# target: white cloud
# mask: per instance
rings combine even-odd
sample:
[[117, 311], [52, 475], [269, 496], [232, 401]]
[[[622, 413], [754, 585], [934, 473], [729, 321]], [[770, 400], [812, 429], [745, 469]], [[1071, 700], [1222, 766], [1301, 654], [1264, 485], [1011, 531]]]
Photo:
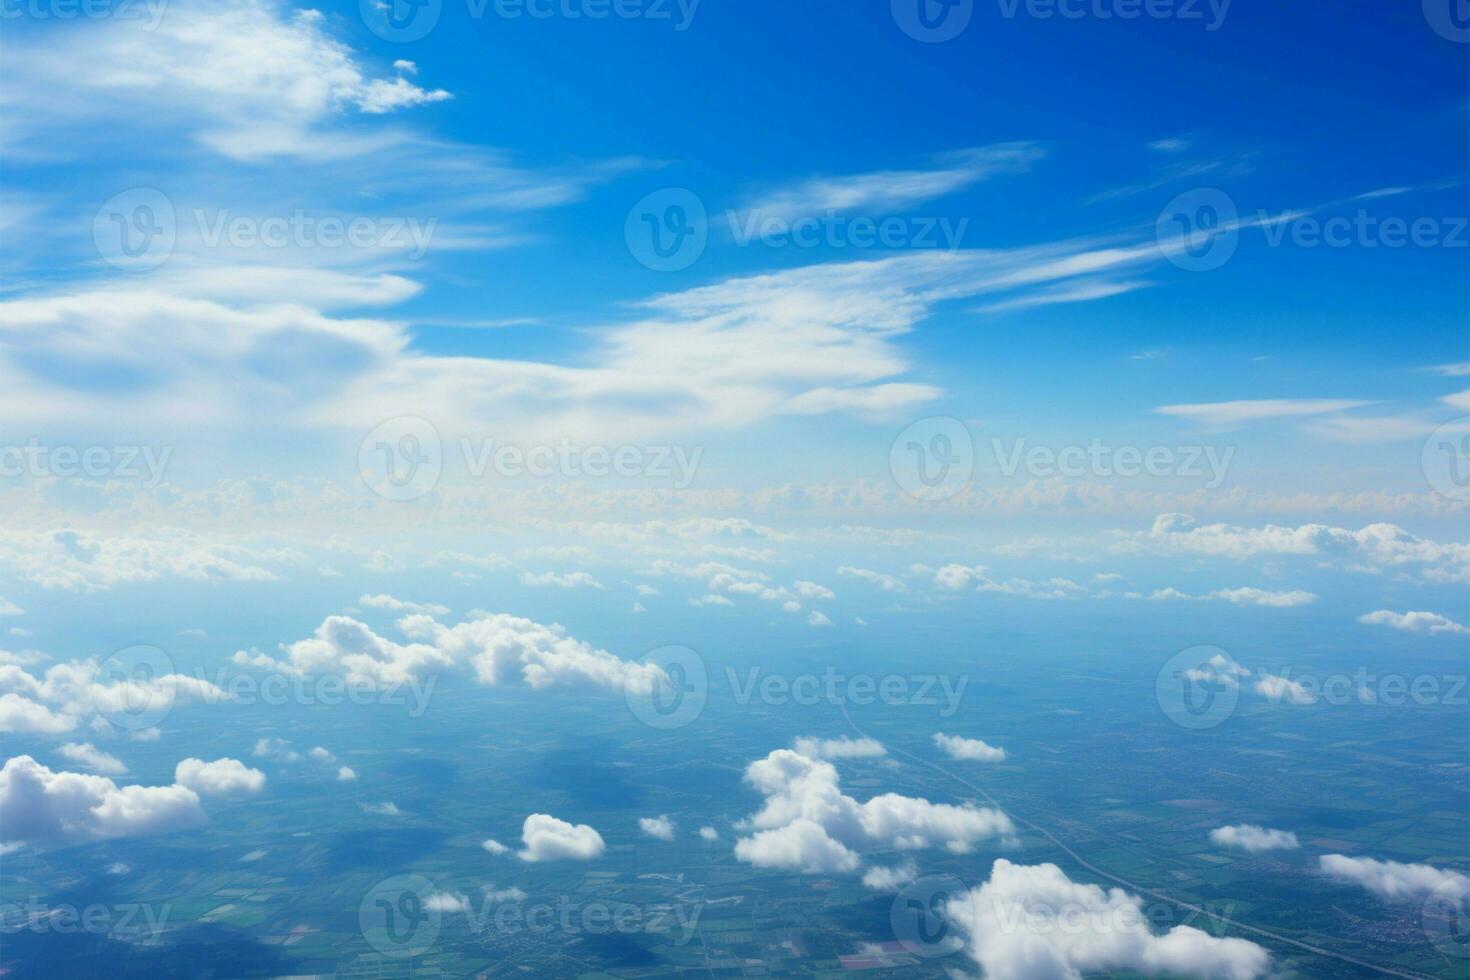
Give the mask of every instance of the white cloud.
[[952, 758], [958, 760], [995, 762], [1002, 761], [1007, 757], [1004, 749], [991, 746], [981, 740], [937, 733], [932, 737], [935, 745]]
[[1365, 858], [1353, 858], [1338, 854], [1328, 854], [1320, 857], [1320, 869], [1330, 877], [1340, 882], [1357, 885], [1386, 901], [1420, 901], [1444, 886], [1457, 889], [1461, 895], [1470, 893], [1470, 878], [1459, 872], [1437, 868], [1424, 864], [1409, 864]]
[[811, 737], [799, 737], [793, 741], [793, 750], [802, 755], [815, 759], [826, 759], [869, 758], [887, 755], [883, 745], [874, 739], [866, 737], [855, 739], [844, 737], [833, 739], [822, 739]]
[[335, 756], [331, 751], [321, 746], [315, 746], [308, 753], [313, 760], [329, 763], [335, 761]]
[[525, 573], [520, 578], [522, 584], [539, 587], [557, 587], [567, 589], [572, 589], [585, 586], [597, 589], [605, 588], [598, 580], [588, 573], [583, 571], [575, 571], [565, 574], [559, 574], [551, 571], [539, 574]]
[[1262, 673], [1258, 678], [1254, 690], [1274, 702], [1285, 700], [1294, 705], [1307, 705], [1315, 703], [1317, 697], [1301, 683], [1282, 676]]
[[393, 801], [384, 801], [376, 803], [363, 803], [359, 804], [363, 811], [370, 814], [384, 816], [402, 816], [403, 812]]
[[497, 856], [502, 855], [511, 851], [509, 847], [494, 839], [487, 839], [482, 842], [481, 846], [488, 852]]
[[0, 695], [0, 732], [57, 734], [71, 731], [77, 724], [77, 718], [54, 712], [46, 706], [11, 691]]
[[766, 797], [763, 809], [740, 823], [741, 830], [754, 832], [736, 841], [736, 858], [760, 866], [815, 872], [854, 871], [861, 865], [858, 847], [877, 846], [910, 850], [941, 846], [955, 853], [967, 853], [977, 841], [993, 838], [1011, 839], [1016, 830], [1004, 812], [970, 805], [935, 804], [925, 800], [886, 792], [863, 803], [841, 792], [837, 772], [831, 763], [806, 756], [792, 750], [780, 749], [748, 765], [744, 779]]
[[470, 904], [467, 897], [458, 893], [435, 892], [425, 897], [424, 906], [428, 911], [442, 913], [470, 912]]
[[1268, 399], [1162, 406], [1152, 410], [1157, 413], [1183, 418], [1213, 426], [1230, 426], [1339, 412], [1372, 404], [1368, 401], [1341, 399]]
[[342, 766], [338, 769], [337, 778], [338, 781], [344, 782], [357, 781], [358, 775], [353, 768], [346, 766]]
[[73, 730], [81, 721], [90, 719], [95, 723], [108, 717], [135, 712], [142, 706], [150, 710], [166, 710], [182, 697], [207, 701], [228, 700], [228, 694], [208, 681], [182, 674], [170, 673], [144, 679], [128, 678], [105, 684], [97, 662], [88, 660], [54, 664], [38, 677], [29, 673], [20, 664], [0, 662], [0, 731], [44, 733], [54, 734]]
[[1226, 601], [1239, 605], [1253, 605], [1277, 608], [1291, 608], [1313, 603], [1319, 598], [1316, 594], [1302, 590], [1267, 590], [1251, 587], [1212, 590], [1206, 594], [1191, 595], [1172, 588], [1156, 590], [1148, 597], [1154, 601], [1167, 600], [1205, 601], [1218, 600]]
[[1404, 631], [1438, 633], [1470, 633], [1470, 629], [1440, 614], [1424, 611], [1414, 611], [1398, 613], [1387, 610], [1378, 610], [1357, 617], [1359, 623], [1387, 626]]
[[698, 832], [701, 839], [707, 842], [712, 842], [719, 839], [718, 831], [713, 826], [701, 826]]
[[579, 860], [590, 860], [601, 856], [605, 849], [604, 841], [595, 829], [585, 824], [575, 825], [546, 814], [534, 813], [525, 818], [522, 834], [523, 848], [518, 854], [522, 861], [533, 862], [564, 859]]
[[810, 599], [833, 600], [837, 597], [834, 592], [826, 587], [814, 582], [802, 580], [798, 580], [792, 586], [800, 596]]
[[1021, 866], [1000, 858], [993, 866], [988, 882], [948, 902], [946, 915], [968, 938], [968, 953], [981, 967], [987, 980], [1081, 980], [1082, 975], [1127, 971], [1214, 980], [1252, 980], [1267, 974], [1271, 957], [1260, 945], [1240, 938], [1219, 938], [1185, 924], [1158, 935], [1152, 931], [1141, 898], [1116, 888], [1106, 891], [1095, 885], [1074, 883], [1056, 865]]
[[257, 794], [263, 789], [266, 781], [265, 774], [258, 770], [250, 768], [238, 760], [230, 758], [222, 758], [208, 762], [193, 757], [178, 762], [175, 772], [175, 781], [202, 795]]
[[7, 843], [23, 841], [34, 846], [64, 846], [112, 838], [148, 835], [183, 830], [202, 824], [206, 819], [197, 794], [183, 785], [119, 787], [107, 777], [61, 771], [56, 773], [25, 755], [8, 759], [0, 773], [0, 832]]
[[107, 775], [124, 775], [127, 771], [127, 767], [119, 758], [98, 749], [90, 743], [66, 743], [59, 747], [58, 752], [64, 757], [100, 774]]
[[814, 610], [809, 613], [807, 620], [807, 625], [815, 627], [821, 627], [833, 625], [831, 620], [824, 613]]
[[968, 566], [951, 563], [943, 566], [935, 572], [934, 581], [937, 586], [952, 591], [960, 591], [977, 582], [985, 576], [987, 570], [982, 566]]
[[917, 870], [913, 861], [907, 861], [899, 865], [890, 867], [874, 866], [867, 870], [861, 878], [864, 886], [877, 891], [896, 891], [917, 878]]
[[838, 574], [857, 578], [869, 582], [884, 591], [893, 592], [906, 592], [907, 588], [902, 581], [893, 576], [863, 568], [850, 566], [841, 566], [836, 569]]
[[235, 654], [235, 662], [272, 668], [296, 675], [339, 674], [357, 683], [392, 684], [436, 674], [439, 670], [469, 669], [480, 684], [523, 683], [534, 689], [583, 685], [601, 686], [646, 693], [663, 675], [657, 665], [628, 662], [568, 636], [560, 626], [549, 626], [506, 614], [472, 613], [475, 617], [450, 628], [425, 615], [410, 615], [398, 621], [398, 627], [412, 642], [401, 644], [382, 636], [363, 623], [345, 616], [329, 616], [310, 638], [286, 645], [284, 659], [274, 660], [263, 655]]
[[24, 610], [19, 606], [12, 602], [0, 597], [0, 616], [12, 616], [24, 614]]
[[1222, 846], [1238, 847], [1250, 853], [1259, 853], [1274, 850], [1288, 850], [1300, 848], [1299, 841], [1294, 833], [1247, 824], [1220, 827], [1212, 830], [1209, 835], [1212, 842]]
[[673, 841], [675, 830], [673, 821], [666, 815], [660, 815], [652, 818], [640, 818], [638, 822], [641, 831], [645, 834], [660, 840]]
[[359, 598], [358, 604], [365, 607], [412, 613], [435, 615], [445, 615], [450, 611], [448, 607], [435, 603], [420, 603], [401, 600], [386, 594], [369, 595], [365, 594]]

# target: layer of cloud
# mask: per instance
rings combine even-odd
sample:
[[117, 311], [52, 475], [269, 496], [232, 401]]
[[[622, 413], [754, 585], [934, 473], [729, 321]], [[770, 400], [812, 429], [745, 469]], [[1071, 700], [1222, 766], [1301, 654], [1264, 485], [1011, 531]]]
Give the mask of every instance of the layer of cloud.
[[1442, 888], [1457, 890], [1460, 895], [1470, 894], [1470, 878], [1463, 873], [1422, 864], [1409, 864], [1365, 858], [1355, 858], [1337, 854], [1328, 854], [1319, 859], [1322, 872], [1340, 882], [1359, 886], [1378, 897], [1388, 901], [1420, 901]]

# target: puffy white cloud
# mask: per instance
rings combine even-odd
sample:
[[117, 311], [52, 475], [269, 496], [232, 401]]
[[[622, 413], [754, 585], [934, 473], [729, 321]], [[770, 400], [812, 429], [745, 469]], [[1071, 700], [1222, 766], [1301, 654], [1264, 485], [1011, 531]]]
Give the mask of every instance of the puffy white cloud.
[[857, 847], [878, 846], [910, 850], [941, 846], [957, 853], [966, 853], [979, 841], [993, 838], [1012, 839], [1016, 830], [1007, 815], [997, 810], [966, 805], [939, 804], [891, 793], [878, 795], [863, 803], [841, 792], [837, 771], [831, 763], [782, 748], [748, 765], [744, 780], [766, 797], [763, 808], [739, 825], [751, 835], [736, 840], [736, 858], [761, 866], [815, 872], [854, 871], [862, 864]]
[[425, 615], [412, 615], [399, 620], [398, 627], [413, 642], [399, 643], [380, 635], [364, 623], [345, 616], [328, 616], [311, 638], [288, 644], [282, 661], [241, 652], [234, 657], [238, 663], [275, 668], [295, 675], [339, 674], [354, 682], [389, 685], [457, 668], [469, 669], [480, 684], [522, 683], [534, 689], [586, 685], [648, 693], [664, 676], [658, 665], [629, 662], [568, 636], [560, 626], [548, 626], [509, 614], [484, 614], [449, 628]]
[[105, 775], [124, 775], [127, 771], [127, 767], [121, 760], [112, 755], [98, 749], [90, 743], [66, 743], [58, 748], [59, 754], [95, 772]]
[[836, 569], [838, 574], [852, 577], [869, 582], [884, 591], [893, 592], [907, 592], [907, 586], [900, 580], [890, 575], [859, 567], [843, 565]]
[[266, 777], [261, 771], [248, 767], [237, 759], [222, 758], [208, 762], [195, 758], [189, 758], [178, 762], [175, 772], [175, 782], [203, 795], [255, 794], [264, 788]]
[[599, 833], [588, 824], [575, 825], [546, 814], [535, 813], [528, 816], [523, 823], [522, 839], [524, 847], [518, 854], [522, 861], [533, 862], [564, 859], [589, 860], [602, 856], [606, 846]]
[[1320, 856], [1320, 868], [1328, 876], [1340, 882], [1357, 885], [1387, 901], [1419, 901], [1443, 887], [1457, 890], [1461, 894], [1470, 894], [1470, 878], [1459, 872], [1437, 868], [1424, 864], [1409, 864], [1365, 858], [1352, 858], [1337, 853]]
[[468, 898], [461, 893], [434, 892], [425, 898], [423, 907], [432, 912], [447, 913], [466, 912], [470, 911], [470, 904]]
[[376, 803], [365, 803], [359, 804], [363, 811], [372, 815], [389, 816], [402, 816], [403, 812], [393, 801], [383, 801]]
[[1216, 589], [1205, 594], [1191, 595], [1172, 588], [1157, 590], [1148, 597], [1152, 600], [1185, 600], [1200, 601], [1221, 600], [1240, 605], [1253, 605], [1280, 608], [1288, 608], [1311, 604], [1319, 598], [1316, 594], [1302, 590], [1266, 590], [1250, 587]]
[[388, 594], [377, 594], [373, 595], [365, 594], [359, 598], [358, 604], [364, 607], [402, 612], [435, 615], [444, 615], [450, 611], [448, 607], [435, 603], [421, 603], [402, 600]]
[[109, 716], [126, 716], [143, 706], [150, 710], [165, 710], [182, 698], [211, 702], [228, 698], [227, 693], [208, 681], [175, 672], [147, 677], [131, 675], [118, 679], [101, 671], [98, 662], [89, 660], [54, 664], [38, 677], [17, 664], [0, 661], [0, 731], [43, 733], [54, 734], [73, 730], [81, 722], [90, 719], [95, 727]]
[[941, 567], [934, 573], [934, 581], [937, 586], [952, 591], [960, 591], [976, 583], [985, 576], [987, 570], [982, 566], [968, 566], [952, 563]]
[[63, 771], [54, 772], [26, 755], [10, 758], [0, 770], [0, 831], [6, 843], [23, 842], [39, 847], [72, 845], [105, 839], [156, 834], [186, 829], [202, 824], [206, 819], [197, 794], [185, 785], [119, 787], [107, 777]]
[[810, 599], [833, 600], [837, 597], [831, 589], [814, 582], [803, 580], [799, 580], [793, 583], [793, 587], [799, 596]]
[[57, 734], [70, 731], [76, 727], [77, 721], [75, 717], [57, 713], [44, 705], [12, 692], [0, 694], [0, 732], [15, 733], [34, 733]]
[[815, 627], [823, 627], [833, 625], [831, 620], [824, 613], [814, 610], [809, 613], [807, 620], [807, 625]]
[[991, 746], [981, 740], [936, 733], [933, 737], [934, 744], [952, 758], [959, 760], [994, 762], [1002, 761], [1007, 757], [1004, 749]]
[[669, 841], [673, 840], [675, 831], [673, 822], [666, 814], [651, 818], [640, 818], [638, 822], [641, 830], [644, 834], [660, 840]]
[[[147, 537], [135, 534], [100, 534], [69, 528], [35, 530], [13, 527], [0, 530], [0, 563], [11, 572], [45, 587], [82, 592], [102, 591], [123, 584], [156, 581], [167, 578], [214, 582], [272, 581], [278, 577], [267, 565], [292, 563], [300, 557], [289, 551], [241, 546], [182, 530], [167, 536]], [[0, 303], [0, 379], [4, 379], [5, 311]], [[0, 406], [0, 415], [9, 410]]]
[[1253, 689], [1275, 703], [1284, 700], [1294, 705], [1309, 705], [1316, 702], [1316, 696], [1301, 682], [1291, 680], [1287, 677], [1262, 673], [1258, 678]]
[[836, 759], [876, 757], [886, 755], [886, 748], [875, 739], [865, 737], [854, 739], [843, 737], [835, 739], [821, 739], [813, 737], [799, 737], [793, 741], [793, 750], [802, 755], [815, 759]]
[[952, 899], [946, 906], [946, 916], [967, 938], [967, 950], [989, 980], [1081, 980], [1083, 974], [1129, 971], [1213, 980], [1251, 980], [1266, 975], [1271, 963], [1268, 951], [1255, 943], [1239, 938], [1218, 938], [1185, 924], [1161, 934], [1153, 933], [1141, 899], [1120, 889], [1072, 882], [1060, 868], [1051, 864], [1021, 866], [1000, 858], [993, 866], [989, 880], [979, 888]]
[[1446, 633], [1470, 633], [1470, 629], [1440, 614], [1424, 611], [1414, 611], [1398, 613], [1387, 610], [1379, 610], [1358, 616], [1358, 623], [1389, 626], [1396, 629], [1413, 632]]
[[1290, 850], [1299, 848], [1299, 843], [1295, 833], [1248, 824], [1222, 826], [1212, 830], [1209, 835], [1212, 842], [1223, 846], [1238, 847], [1250, 853], [1259, 853], [1274, 850]]
[[338, 770], [336, 779], [341, 782], [357, 781], [358, 775], [354, 769], [348, 766], [341, 766]]
[[520, 580], [522, 584], [535, 587], [555, 587], [569, 589], [584, 587], [599, 589], [605, 588], [595, 577], [584, 571], [575, 571], [564, 574], [549, 571], [541, 574], [523, 573]]
[[917, 866], [910, 860], [899, 865], [888, 867], [875, 866], [867, 870], [862, 877], [862, 882], [866, 887], [878, 891], [896, 891], [917, 878]]
[[698, 832], [701, 839], [707, 842], [712, 842], [719, 839], [718, 831], [713, 826], [701, 826]]
[[499, 856], [509, 852], [510, 848], [495, 839], [485, 839], [480, 846], [493, 855]]

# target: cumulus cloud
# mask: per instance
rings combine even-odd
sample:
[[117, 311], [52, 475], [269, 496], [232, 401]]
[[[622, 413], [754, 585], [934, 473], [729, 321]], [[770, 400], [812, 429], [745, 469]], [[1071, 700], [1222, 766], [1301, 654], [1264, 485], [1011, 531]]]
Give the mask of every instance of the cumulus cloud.
[[424, 907], [430, 912], [449, 913], [466, 912], [470, 911], [470, 904], [468, 898], [461, 893], [434, 892], [425, 898]]
[[1254, 686], [1255, 691], [1273, 702], [1286, 701], [1294, 705], [1309, 705], [1315, 703], [1318, 698], [1303, 684], [1283, 676], [1262, 673], [1258, 678]]
[[523, 849], [517, 854], [523, 861], [532, 862], [567, 859], [574, 860], [589, 860], [602, 856], [606, 846], [599, 833], [588, 824], [575, 825], [546, 814], [534, 813], [525, 819], [522, 833]]
[[521, 577], [522, 584], [535, 587], [555, 587], [569, 589], [584, 587], [599, 589], [605, 588], [596, 578], [584, 571], [575, 571], [564, 574], [549, 571], [541, 574], [524, 573]]
[[907, 861], [902, 864], [890, 867], [875, 866], [867, 870], [861, 878], [864, 886], [877, 891], [897, 891], [917, 878], [917, 866], [911, 861]]
[[855, 739], [844, 737], [833, 739], [821, 739], [813, 737], [799, 737], [793, 741], [793, 750], [802, 755], [815, 759], [835, 759], [875, 757], [886, 755], [886, 748], [874, 739], [866, 737]]
[[884, 591], [900, 593], [907, 591], [907, 586], [900, 580], [894, 576], [859, 567], [843, 565], [836, 568], [837, 574], [856, 578], [870, 583]]
[[965, 805], [940, 804], [888, 792], [861, 803], [841, 792], [837, 771], [831, 763], [782, 748], [748, 765], [744, 780], [766, 797], [762, 809], [739, 824], [750, 835], [738, 839], [734, 848], [737, 859], [759, 866], [803, 871], [808, 873], [856, 871], [862, 862], [857, 848], [877, 846], [909, 850], [941, 846], [955, 853], [968, 853], [978, 841], [995, 838], [1009, 841], [1016, 832], [1008, 816], [997, 810]]
[[509, 852], [511, 848], [494, 839], [485, 839], [480, 846], [493, 855], [499, 856]]
[[1420, 901], [1443, 887], [1457, 890], [1461, 894], [1470, 894], [1470, 878], [1459, 872], [1438, 868], [1425, 864], [1409, 864], [1365, 858], [1352, 858], [1337, 853], [1320, 856], [1320, 868], [1326, 875], [1339, 882], [1356, 885], [1387, 901]]
[[1152, 932], [1141, 898], [1119, 889], [1074, 882], [1056, 865], [1021, 866], [999, 858], [985, 884], [951, 900], [945, 907], [947, 918], [966, 936], [968, 953], [982, 969], [987, 980], [1080, 980], [1084, 974], [1131, 970], [1149, 975], [1166, 974], [1203, 980], [1252, 980], [1266, 975], [1270, 965], [1269, 952], [1255, 943], [1239, 938], [1219, 938], [1185, 924], [1161, 934]]
[[830, 589], [815, 582], [799, 580], [793, 583], [793, 587], [797, 594], [807, 599], [834, 600], [837, 595]]
[[1240, 605], [1253, 605], [1278, 608], [1288, 608], [1311, 604], [1319, 598], [1316, 594], [1302, 590], [1266, 590], [1250, 587], [1219, 589], [1203, 594], [1191, 595], [1172, 588], [1156, 590], [1148, 597], [1154, 601], [1169, 600], [1203, 601], [1220, 600]]
[[310, 638], [287, 645], [282, 660], [240, 652], [234, 655], [237, 663], [274, 668], [293, 675], [339, 674], [356, 683], [391, 685], [429, 676], [443, 670], [468, 669], [479, 684], [492, 685], [522, 683], [534, 689], [574, 686], [597, 686], [646, 693], [666, 677], [658, 665], [629, 662], [568, 636], [559, 625], [548, 626], [509, 614], [483, 614], [450, 628], [425, 615], [411, 615], [397, 621], [399, 629], [412, 642], [400, 643], [379, 634], [363, 623], [346, 616], [329, 616]]
[[354, 769], [348, 766], [341, 766], [338, 770], [336, 779], [341, 782], [357, 781], [358, 775]]
[[831, 619], [821, 612], [813, 610], [809, 614], [807, 618], [808, 625], [816, 627], [823, 627], [833, 625]]
[[181, 699], [228, 700], [227, 693], [206, 680], [176, 673], [148, 677], [132, 674], [119, 678], [99, 671], [99, 663], [89, 660], [54, 664], [41, 675], [32, 674], [19, 664], [0, 661], [0, 731], [55, 734], [70, 731], [83, 721], [130, 715], [142, 706], [150, 710], [165, 710]]
[[644, 834], [660, 840], [669, 841], [673, 840], [675, 831], [673, 822], [666, 814], [651, 818], [640, 818], [638, 822], [641, 830]]
[[402, 600], [387, 594], [365, 594], [359, 598], [358, 604], [364, 607], [402, 612], [435, 615], [444, 615], [450, 611], [448, 607], [435, 603], [421, 603]]
[[1440, 614], [1424, 611], [1414, 611], [1398, 613], [1387, 610], [1379, 610], [1358, 616], [1358, 623], [1387, 626], [1395, 629], [1413, 632], [1446, 633], [1464, 634], [1470, 633], [1470, 629]]
[[1299, 843], [1295, 833], [1248, 824], [1223, 826], [1212, 830], [1209, 835], [1212, 842], [1222, 846], [1238, 847], [1250, 853], [1259, 853], [1274, 850], [1290, 850], [1299, 848]]
[[206, 817], [197, 794], [184, 785], [119, 787], [108, 777], [51, 770], [25, 755], [11, 758], [0, 771], [0, 832], [5, 843], [24, 842], [36, 847], [66, 846], [104, 839], [157, 834], [188, 829], [203, 823]]
[[991, 746], [981, 740], [936, 733], [933, 737], [934, 744], [952, 758], [959, 760], [994, 762], [1002, 761], [1007, 757], [1004, 749]]
[[698, 832], [701, 839], [707, 842], [712, 842], [719, 839], [718, 831], [713, 826], [701, 826]]
[[208, 762], [195, 758], [188, 758], [178, 763], [175, 772], [175, 782], [189, 788], [202, 795], [256, 794], [263, 789], [266, 781], [265, 774], [235, 759], [223, 758]]
[[58, 751], [62, 756], [95, 772], [105, 775], [122, 775], [127, 772], [127, 768], [120, 759], [96, 748], [90, 743], [66, 743], [59, 747]]

